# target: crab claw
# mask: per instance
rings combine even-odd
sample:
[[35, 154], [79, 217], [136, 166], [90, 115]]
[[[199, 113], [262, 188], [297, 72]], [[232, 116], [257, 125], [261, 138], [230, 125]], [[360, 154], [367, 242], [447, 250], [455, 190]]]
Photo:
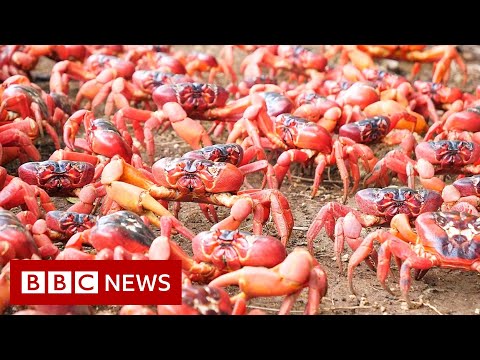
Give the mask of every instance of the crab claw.
[[480, 176], [478, 175], [468, 177], [462, 178], [457, 180], [450, 185], [448, 185], [443, 189], [442, 194], [443, 199], [447, 202], [456, 201], [461, 197], [469, 196], [473, 195], [480, 196]]
[[230, 285], [238, 285], [241, 292], [235, 297], [249, 299], [254, 297], [275, 296], [288, 295], [283, 303], [279, 313], [284, 314], [289, 312], [297, 296], [304, 287], [309, 287], [308, 301], [305, 310], [305, 314], [316, 314], [321, 300], [327, 291], [327, 279], [326, 274], [317, 261], [306, 249], [300, 248], [295, 248], [282, 263], [270, 269], [263, 267], [254, 267], [248, 266], [236, 271], [222, 275], [209, 283], [210, 286], [224, 287]]
[[151, 213], [161, 216], [174, 216], [166, 209], [145, 190], [136, 186], [130, 184], [117, 181], [113, 181], [107, 188], [107, 195], [110, 197], [122, 207], [128, 210], [142, 215], [145, 214], [155, 227], [160, 225], [158, 218]]
[[155, 214], [159, 216], [174, 216], [170, 212], [161, 205], [151, 194], [158, 195], [162, 188], [157, 186], [144, 175], [134, 167], [128, 164], [121, 157], [114, 157], [106, 166], [102, 174], [101, 180], [102, 184], [106, 185], [107, 195], [122, 207], [138, 214], [147, 216], [150, 221], [156, 226], [160, 225], [159, 220]]
[[0, 209], [0, 222], [2, 230], [0, 233], [0, 266], [4, 265], [14, 258], [22, 259], [27, 258], [31, 258], [34, 254], [39, 256], [39, 249], [32, 236], [28, 230], [12, 212], [6, 210]]
[[[38, 150], [34, 145], [29, 137], [23, 132], [17, 129], [7, 129], [0, 132], [0, 143], [4, 147], [3, 152], [3, 156], [5, 156], [6, 150], [10, 147], [17, 147], [31, 159], [37, 161], [41, 159], [41, 156]], [[23, 163], [26, 160], [22, 160]]]
[[68, 148], [75, 151], [75, 138], [77, 134], [82, 123], [83, 123], [89, 118], [93, 121], [93, 113], [87, 110], [82, 109], [77, 111], [73, 114], [70, 117], [66, 122], [64, 126], [63, 135], [64, 142]]
[[205, 128], [198, 122], [188, 117], [187, 114], [179, 104], [175, 102], [167, 102], [162, 109], [171, 122], [172, 127], [178, 135], [190, 145], [192, 149], [196, 150], [206, 146], [211, 146], [212, 142]]

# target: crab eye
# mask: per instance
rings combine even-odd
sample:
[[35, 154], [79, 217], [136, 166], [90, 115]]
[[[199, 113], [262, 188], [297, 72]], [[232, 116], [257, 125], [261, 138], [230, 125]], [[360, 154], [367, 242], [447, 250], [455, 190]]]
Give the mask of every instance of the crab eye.
[[391, 199], [395, 196], [394, 195], [392, 192], [387, 192], [384, 194], [384, 198]]
[[441, 213], [437, 213], [435, 217], [435, 220], [437, 224], [441, 227], [443, 227], [448, 224], [448, 219]]

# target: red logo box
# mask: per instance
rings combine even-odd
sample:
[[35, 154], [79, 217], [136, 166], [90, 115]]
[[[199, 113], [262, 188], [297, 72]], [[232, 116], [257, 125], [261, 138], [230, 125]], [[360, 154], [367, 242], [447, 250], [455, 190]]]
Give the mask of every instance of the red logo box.
[[34, 261], [12, 260], [10, 264], [10, 277], [11, 305], [166, 305], [181, 305], [181, 260], [150, 260], [120, 261], [110, 260], [100, 261], [80, 260]]

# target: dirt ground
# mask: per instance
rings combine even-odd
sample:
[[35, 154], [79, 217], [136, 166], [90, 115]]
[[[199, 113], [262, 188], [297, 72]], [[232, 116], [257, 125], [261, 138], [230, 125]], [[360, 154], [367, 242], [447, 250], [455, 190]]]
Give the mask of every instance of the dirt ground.
[[[479, 273], [439, 269], [431, 269], [421, 281], [413, 281], [410, 293], [411, 299], [420, 305], [417, 309], [407, 309], [404, 302], [386, 292], [380, 285], [375, 274], [362, 263], [355, 272], [354, 284], [360, 296], [355, 296], [350, 293], [347, 286], [346, 269], [351, 251], [346, 248], [342, 260], [345, 269], [340, 275], [335, 260], [333, 242], [322, 232], [315, 242], [315, 256], [328, 274], [328, 293], [323, 299], [319, 311], [321, 315], [360, 314], [423, 314], [428, 315], [443, 314], [472, 315], [480, 313], [480, 277]], [[341, 201], [341, 183], [336, 169], [331, 169], [330, 180], [326, 177], [317, 195], [313, 200], [310, 196], [312, 177], [308, 174], [303, 174], [299, 166], [292, 168], [292, 182], [286, 179], [281, 189], [288, 198], [295, 220], [295, 226], [287, 248], [289, 252], [295, 247], [306, 246], [306, 232], [318, 211], [327, 201]], [[189, 147], [172, 132], [168, 131], [155, 139], [157, 146], [156, 157], [179, 156], [188, 151]], [[468, 67], [469, 79], [464, 89], [472, 92], [480, 80], [480, 46], [460, 46]], [[184, 204], [179, 219], [194, 232], [208, 230], [211, 225], [204, 218], [198, 206], [193, 204]], [[260, 308], [270, 314], [275, 314], [280, 306], [282, 297], [253, 299], [248, 303], [251, 309]], [[221, 47], [216, 46], [174, 46], [186, 51], [197, 50], [211, 53], [217, 55]], [[395, 61], [383, 61], [383, 65], [392, 70], [403, 72], [408, 71], [410, 64], [400, 64]], [[307, 297], [305, 289], [294, 307], [293, 314], [299, 314], [303, 312]], [[95, 308], [98, 314], [114, 314], [119, 310], [119, 306], [100, 306]], [[389, 277], [389, 285], [398, 295], [398, 271], [393, 263], [395, 278]], [[428, 80], [431, 75], [431, 66], [425, 65], [419, 78]], [[46, 60], [41, 62], [37, 68], [38, 73], [43, 73], [52, 64]], [[54, 200], [59, 209], [64, 209], [70, 205], [65, 199], [58, 198]], [[452, 85], [461, 86], [461, 77], [455, 70], [452, 75]], [[40, 147], [46, 158], [54, 150], [49, 143]], [[267, 234], [276, 235], [275, 227], [270, 221], [264, 229]], [[191, 254], [188, 241], [177, 239], [185, 250]], [[258, 184], [258, 177], [253, 175], [248, 178], [253, 185]], [[241, 228], [247, 231], [251, 229], [251, 219]], [[226, 216], [228, 209], [218, 209], [220, 216]], [[387, 150], [381, 145], [374, 147], [383, 153]], [[223, 142], [225, 137], [212, 139], [217, 143]], [[237, 293], [237, 288], [228, 288], [231, 294]], [[354, 206], [351, 198], [348, 204]], [[243, 55], [238, 50], [236, 55]]]

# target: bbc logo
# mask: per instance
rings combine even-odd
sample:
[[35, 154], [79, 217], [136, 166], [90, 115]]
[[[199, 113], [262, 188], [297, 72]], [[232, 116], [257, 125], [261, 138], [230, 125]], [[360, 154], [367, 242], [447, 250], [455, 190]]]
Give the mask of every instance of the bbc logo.
[[101, 261], [81, 260], [70, 261], [66, 260], [44, 260], [32, 261], [12, 260], [10, 264], [10, 302], [14, 305], [27, 305], [31, 304], [46, 305], [124, 305], [128, 304], [137, 305], [181, 305], [182, 277], [181, 260], [145, 260], [127, 261], [105, 260]]
[[26, 294], [98, 294], [98, 281], [99, 277], [97, 271], [23, 271], [21, 274], [21, 293]]

